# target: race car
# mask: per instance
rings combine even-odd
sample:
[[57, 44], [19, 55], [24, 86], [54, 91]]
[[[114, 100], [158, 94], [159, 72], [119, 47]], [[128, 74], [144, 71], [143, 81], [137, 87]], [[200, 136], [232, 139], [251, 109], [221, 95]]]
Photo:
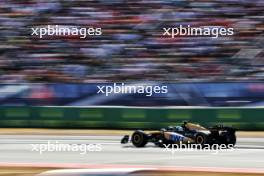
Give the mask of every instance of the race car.
[[131, 138], [127, 134], [121, 139], [121, 143], [126, 145], [130, 140], [135, 147], [143, 147], [149, 142], [151, 142], [158, 146], [163, 147], [169, 144], [181, 144], [179, 143], [188, 144], [198, 144], [202, 146], [207, 145], [211, 146], [214, 144], [219, 145], [234, 146], [236, 143], [236, 134], [235, 136], [236, 129], [226, 126], [221, 125], [217, 125], [212, 127], [206, 128], [198, 124], [191, 123], [187, 122], [183, 122], [182, 126], [170, 126], [166, 128], [160, 129], [162, 130], [147, 133], [142, 130], [137, 130], [132, 134]]

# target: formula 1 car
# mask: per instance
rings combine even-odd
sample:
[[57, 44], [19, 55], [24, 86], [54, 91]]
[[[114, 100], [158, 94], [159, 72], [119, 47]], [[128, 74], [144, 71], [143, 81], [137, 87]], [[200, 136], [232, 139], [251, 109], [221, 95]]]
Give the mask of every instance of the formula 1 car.
[[212, 127], [206, 128], [194, 123], [185, 122], [180, 126], [171, 126], [164, 128], [159, 131], [151, 132], [147, 133], [141, 130], [136, 130], [132, 135], [130, 140], [129, 135], [125, 135], [121, 140], [121, 143], [124, 144], [128, 143], [131, 139], [132, 144], [136, 147], [144, 147], [148, 142], [152, 142], [158, 146], [163, 147], [169, 144], [178, 144], [182, 143], [187, 144], [198, 144], [203, 146], [206, 144], [212, 146], [213, 144], [220, 145], [232, 146], [233, 147], [236, 143], [236, 134], [235, 136], [236, 129], [229, 127], [221, 125], [217, 125]]

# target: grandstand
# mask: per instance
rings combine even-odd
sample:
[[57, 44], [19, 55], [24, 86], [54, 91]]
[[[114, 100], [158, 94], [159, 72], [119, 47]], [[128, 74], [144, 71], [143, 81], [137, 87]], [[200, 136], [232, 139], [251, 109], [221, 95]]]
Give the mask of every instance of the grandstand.
[[[124, 0], [113, 0], [109, 1], [97, 0], [92, 1], [84, 0], [68, 0], [58, 1], [52, 0], [48, 1], [40, 0], [2, 0], [0, 4], [0, 83], [55, 83], [60, 82], [77, 83], [128, 81], [143, 81], [147, 80], [172, 82], [231, 81], [260, 81], [264, 79], [263, 58], [264, 2], [260, 0], [217, 0], [213, 1], [207, 0], [184, 0], [180, 1], [164, 0], [153, 1], [139, 0], [128, 1]], [[101, 27], [104, 35], [91, 38], [81, 39], [74, 37], [59, 37], [52, 39], [37, 39], [30, 36], [30, 28], [38, 25], [72, 25], [80, 27]], [[177, 37], [172, 39], [162, 38], [162, 28], [176, 25], [180, 25], [233, 27], [236, 35], [228, 37], [221, 37], [216, 39], [209, 37]]]

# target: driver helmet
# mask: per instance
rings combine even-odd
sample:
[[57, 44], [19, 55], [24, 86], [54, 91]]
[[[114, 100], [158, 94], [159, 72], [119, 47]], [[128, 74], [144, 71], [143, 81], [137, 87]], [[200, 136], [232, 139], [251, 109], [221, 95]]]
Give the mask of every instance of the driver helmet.
[[183, 131], [183, 127], [179, 126], [176, 126], [175, 129], [176, 131], [183, 132], [184, 130]]

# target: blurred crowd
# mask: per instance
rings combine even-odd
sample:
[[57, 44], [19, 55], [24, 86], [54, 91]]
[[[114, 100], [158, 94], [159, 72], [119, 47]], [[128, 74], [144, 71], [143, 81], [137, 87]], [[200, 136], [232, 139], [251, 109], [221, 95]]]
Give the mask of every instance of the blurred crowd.
[[[0, 0], [0, 83], [49, 82], [72, 82], [76, 83], [97, 82], [136, 81], [150, 80], [161, 81], [245, 81], [264, 80], [264, 0], [258, 0], [47, 0]], [[187, 36], [183, 37], [167, 38], [162, 36], [164, 27], [173, 27], [180, 25], [233, 27], [235, 32], [234, 36], [216, 38], [208, 37], [193, 37]], [[39, 39], [31, 36], [31, 28], [45, 25], [65, 25], [81, 27], [97, 27], [102, 28], [103, 34], [99, 36], [92, 36], [84, 39], [74, 36], [59, 36]]]

